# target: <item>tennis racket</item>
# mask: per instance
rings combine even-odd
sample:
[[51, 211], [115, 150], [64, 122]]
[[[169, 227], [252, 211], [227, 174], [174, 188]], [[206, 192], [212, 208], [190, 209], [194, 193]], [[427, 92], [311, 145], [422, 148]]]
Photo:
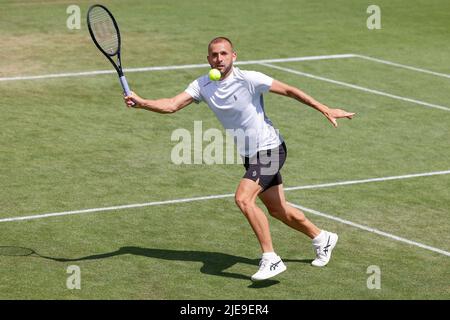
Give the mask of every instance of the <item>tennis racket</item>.
[[[118, 74], [123, 91], [127, 96], [131, 94], [126, 78], [122, 70], [121, 55], [121, 40], [120, 33], [117, 22], [110, 11], [103, 5], [97, 4], [90, 7], [87, 14], [87, 23], [90, 35], [95, 45], [111, 63], [114, 67]], [[116, 61], [113, 61], [115, 57]]]
[[36, 252], [34, 249], [25, 247], [15, 246], [0, 246], [0, 256], [28, 256], [47, 259], [63, 262], [73, 261], [77, 261], [77, 259], [53, 258], [55, 257], [44, 256]]

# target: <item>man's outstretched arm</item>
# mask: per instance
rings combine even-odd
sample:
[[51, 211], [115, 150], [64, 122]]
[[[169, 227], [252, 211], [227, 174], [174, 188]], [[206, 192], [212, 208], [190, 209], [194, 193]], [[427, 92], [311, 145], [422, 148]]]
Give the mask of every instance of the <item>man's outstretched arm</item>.
[[124, 97], [125, 102], [128, 107], [138, 108], [160, 113], [173, 113], [185, 107], [193, 102], [193, 98], [187, 93], [183, 92], [175, 96], [176, 97], [154, 100], [150, 100], [142, 98], [133, 92], [128, 96]]
[[299, 89], [286, 84], [276, 80], [273, 80], [270, 90], [270, 92], [293, 98], [305, 104], [314, 108], [322, 113], [333, 125], [333, 126], [337, 127], [337, 119], [342, 118], [346, 118], [351, 119], [355, 113], [348, 112], [344, 110], [338, 109], [332, 109], [321, 103], [317, 101]]

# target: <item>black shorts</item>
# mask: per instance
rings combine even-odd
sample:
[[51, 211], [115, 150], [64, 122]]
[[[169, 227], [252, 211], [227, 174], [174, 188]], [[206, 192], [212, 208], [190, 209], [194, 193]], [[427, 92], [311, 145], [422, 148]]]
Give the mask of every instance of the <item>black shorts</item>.
[[262, 188], [262, 192], [273, 186], [282, 184], [282, 178], [280, 172], [279, 172], [284, 164], [287, 156], [287, 149], [284, 142], [274, 149], [258, 151], [256, 155], [249, 157], [244, 157], [243, 159], [246, 172], [243, 177], [257, 182]]

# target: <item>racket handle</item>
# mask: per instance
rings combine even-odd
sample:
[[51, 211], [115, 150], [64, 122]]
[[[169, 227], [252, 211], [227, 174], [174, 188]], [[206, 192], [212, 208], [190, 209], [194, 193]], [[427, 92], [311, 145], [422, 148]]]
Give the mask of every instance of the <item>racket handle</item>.
[[[119, 77], [121, 85], [125, 94], [127, 95], [125, 96], [129, 96], [131, 93], [130, 88], [129, 90], [129, 86], [126, 79], [124, 75]], [[135, 105], [133, 102], [133, 106]]]
[[126, 79], [125, 76], [122, 76], [118, 79], [120, 79], [120, 82], [124, 92], [128, 97], [131, 93], [131, 91], [130, 90]]

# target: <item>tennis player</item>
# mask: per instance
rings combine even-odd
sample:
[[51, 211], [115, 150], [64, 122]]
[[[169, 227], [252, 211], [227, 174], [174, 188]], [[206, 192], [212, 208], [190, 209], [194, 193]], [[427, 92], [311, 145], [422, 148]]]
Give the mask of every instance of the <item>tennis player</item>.
[[237, 57], [231, 41], [225, 37], [217, 37], [209, 42], [207, 59], [211, 67], [219, 70], [221, 74], [220, 81], [211, 81], [208, 75], [201, 76], [190, 84], [185, 91], [171, 98], [154, 100], [143, 99], [134, 92], [124, 98], [127, 106], [162, 113], [173, 113], [189, 105], [193, 102], [198, 103], [202, 101], [208, 105], [228, 132], [236, 132], [235, 140], [243, 161], [246, 172], [240, 182], [235, 193], [235, 202], [250, 224], [260, 244], [262, 255], [258, 271], [250, 278], [255, 281], [268, 279], [286, 270], [286, 266], [274, 250], [267, 217], [256, 203], [256, 198], [259, 197], [271, 215], [294, 229], [311, 238], [316, 257], [312, 262], [313, 266], [322, 267], [328, 264], [333, 250], [338, 240], [338, 235], [318, 228], [299, 210], [286, 203], [280, 171], [286, 159], [287, 149], [283, 139], [264, 112], [263, 94], [268, 91], [295, 99], [319, 111], [336, 127], [338, 118], [351, 118], [355, 114], [338, 109], [332, 109], [317, 101], [297, 88], [288, 85], [259, 72], [241, 70], [233, 65]]

